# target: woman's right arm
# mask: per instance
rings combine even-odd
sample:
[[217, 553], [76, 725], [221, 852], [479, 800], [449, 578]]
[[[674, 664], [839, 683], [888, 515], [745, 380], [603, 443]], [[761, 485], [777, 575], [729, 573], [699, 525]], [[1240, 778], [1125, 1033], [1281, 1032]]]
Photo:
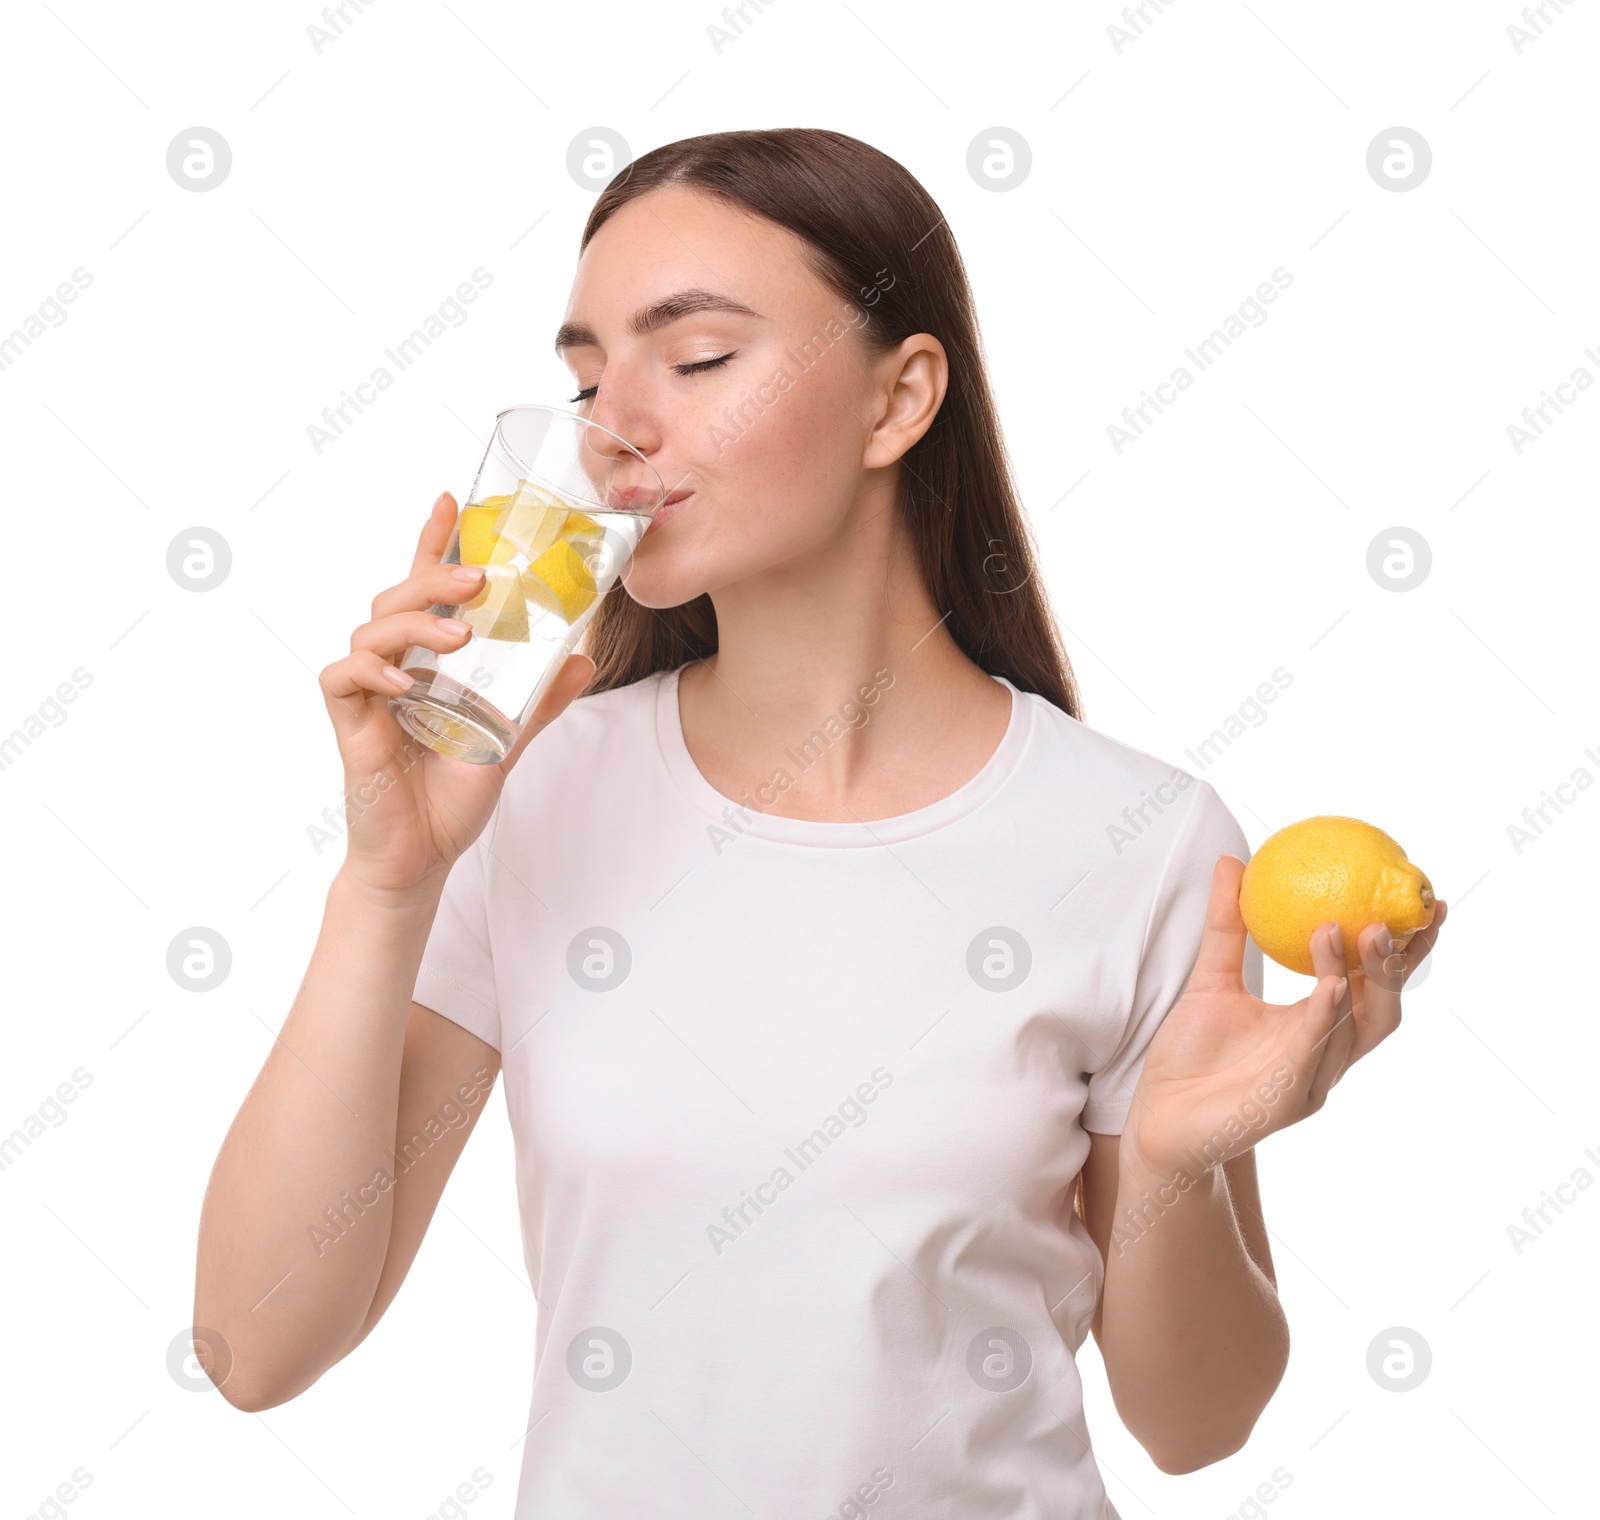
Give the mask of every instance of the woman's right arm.
[[[329, 887], [320, 934], [296, 998], [219, 1151], [202, 1207], [194, 1315], [197, 1351], [226, 1398], [240, 1409], [267, 1409], [301, 1393], [363, 1338], [400, 1284], [394, 1279], [377, 1305], [397, 1218], [409, 1215], [410, 1259], [499, 1068], [499, 1053], [468, 1031], [412, 1002], [411, 994], [439, 895], [431, 882], [409, 897], [381, 898], [341, 872]], [[391, 1187], [372, 1185], [396, 1174], [397, 1133], [408, 1135], [484, 1067], [488, 1077], [464, 1127], [452, 1129]], [[402, 1083], [410, 1096], [410, 1116], [400, 1106]]]
[[[494, 766], [456, 762], [421, 746], [396, 725], [386, 701], [399, 688], [389, 663], [413, 644], [448, 651], [467, 642], [425, 609], [470, 599], [473, 587], [440, 561], [456, 519], [454, 500], [441, 495], [421, 533], [409, 578], [373, 600], [372, 620], [354, 631], [350, 654], [328, 666], [319, 677], [344, 764], [346, 795], [375, 799], [350, 812], [345, 861], [328, 889], [321, 929], [302, 983], [277, 1038], [220, 1147], [200, 1213], [194, 1321], [196, 1354], [228, 1400], [240, 1409], [263, 1410], [295, 1397], [361, 1342], [394, 1297], [499, 1069], [499, 1052], [475, 1035], [412, 1000], [417, 973], [450, 868], [483, 829], [522, 750], [585, 687], [595, 668], [586, 656], [572, 655], [506, 761]], [[446, 1102], [466, 1111], [468, 1119], [425, 1148], [409, 1143]]]

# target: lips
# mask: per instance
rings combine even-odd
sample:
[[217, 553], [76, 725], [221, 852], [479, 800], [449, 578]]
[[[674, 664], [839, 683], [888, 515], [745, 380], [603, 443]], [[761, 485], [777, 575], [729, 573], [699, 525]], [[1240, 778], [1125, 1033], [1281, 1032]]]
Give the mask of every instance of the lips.
[[655, 513], [646, 531], [647, 535], [657, 527], [677, 514], [682, 508], [683, 503], [694, 494], [692, 489], [682, 489], [669, 493]]

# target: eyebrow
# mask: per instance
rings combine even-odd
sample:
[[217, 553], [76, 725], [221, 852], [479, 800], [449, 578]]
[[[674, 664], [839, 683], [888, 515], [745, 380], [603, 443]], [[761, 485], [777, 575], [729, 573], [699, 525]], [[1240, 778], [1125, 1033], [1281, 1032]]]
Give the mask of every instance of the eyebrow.
[[[676, 292], [637, 311], [628, 323], [628, 331], [635, 336], [642, 336], [685, 316], [705, 312], [724, 312], [754, 317], [761, 315], [742, 303], [726, 295], [700, 288], [692, 288]], [[564, 323], [557, 332], [554, 345], [557, 352], [573, 346], [600, 346], [592, 329], [580, 323]]]

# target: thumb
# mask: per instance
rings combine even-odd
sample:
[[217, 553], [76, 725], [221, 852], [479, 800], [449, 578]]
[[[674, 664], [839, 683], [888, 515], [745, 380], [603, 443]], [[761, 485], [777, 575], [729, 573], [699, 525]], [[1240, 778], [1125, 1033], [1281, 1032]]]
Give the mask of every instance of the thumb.
[[588, 655], [575, 652], [568, 657], [554, 680], [529, 717], [511, 751], [501, 765], [503, 772], [509, 774], [530, 742], [563, 712], [568, 705], [588, 686], [598, 667]]
[[1245, 864], [1235, 856], [1225, 854], [1218, 857], [1214, 867], [1202, 940], [1190, 982], [1208, 984], [1213, 988], [1221, 984], [1242, 985], [1242, 973], [1247, 934], [1239, 903], [1239, 893]]

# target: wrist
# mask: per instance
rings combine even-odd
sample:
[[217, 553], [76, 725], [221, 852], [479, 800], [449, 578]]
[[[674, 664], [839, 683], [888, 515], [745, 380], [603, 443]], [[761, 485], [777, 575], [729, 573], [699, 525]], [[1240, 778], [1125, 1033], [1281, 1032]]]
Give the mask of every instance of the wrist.
[[416, 883], [400, 888], [376, 886], [365, 881], [351, 869], [347, 861], [335, 874], [329, 886], [329, 897], [352, 905], [400, 914], [430, 914], [435, 911], [448, 873], [448, 868], [433, 873]]
[[1184, 1192], [1207, 1178], [1215, 1165], [1203, 1155], [1188, 1153], [1178, 1157], [1157, 1157], [1144, 1153], [1137, 1140], [1118, 1145], [1119, 1187], [1137, 1196], [1143, 1193], [1156, 1194], [1158, 1190], [1176, 1188]]
[[1159, 1196], [1174, 1189], [1183, 1190], [1192, 1185], [1192, 1176], [1185, 1177], [1179, 1168], [1164, 1168], [1141, 1157], [1119, 1157], [1118, 1180], [1119, 1194], [1131, 1200], [1137, 1200], [1146, 1196]]
[[1117, 1217], [1147, 1221], [1163, 1216], [1188, 1196], [1198, 1195], [1204, 1198], [1214, 1198], [1217, 1176], [1216, 1170], [1198, 1164], [1164, 1167], [1137, 1156], [1125, 1164], [1119, 1163]]

